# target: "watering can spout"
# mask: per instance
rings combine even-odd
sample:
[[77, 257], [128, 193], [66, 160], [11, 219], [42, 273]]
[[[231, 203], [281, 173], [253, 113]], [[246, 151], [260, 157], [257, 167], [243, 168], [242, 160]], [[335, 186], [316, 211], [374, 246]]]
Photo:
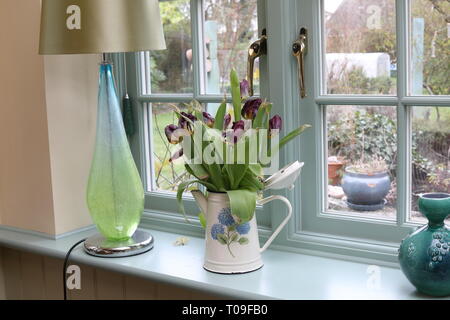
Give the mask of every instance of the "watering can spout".
[[201, 191], [197, 190], [196, 190], [191, 191], [191, 192], [196, 201], [197, 204], [200, 208], [202, 212], [206, 214], [207, 210], [207, 200], [203, 193]]

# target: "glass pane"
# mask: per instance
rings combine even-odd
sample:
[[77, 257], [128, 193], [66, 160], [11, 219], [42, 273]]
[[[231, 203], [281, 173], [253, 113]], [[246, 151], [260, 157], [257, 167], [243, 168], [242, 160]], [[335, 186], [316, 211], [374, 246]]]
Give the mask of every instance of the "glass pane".
[[411, 46], [410, 50], [411, 72], [410, 86], [412, 95], [450, 95], [450, 18], [450, 1], [446, 0], [412, 0], [411, 5], [410, 40]]
[[328, 158], [327, 165], [328, 178], [327, 195], [327, 210], [336, 213], [349, 213], [366, 217], [390, 219], [395, 220], [397, 195], [396, 186], [397, 133], [396, 116], [396, 108], [389, 106], [326, 106]]
[[167, 49], [158, 51], [152, 51], [150, 55], [150, 61], [147, 62], [147, 67], [150, 68], [151, 80], [151, 93], [191, 93], [193, 89], [192, 54], [190, 11], [190, 0], [160, 0], [160, 9]]
[[[415, 222], [425, 222], [426, 220], [419, 212], [417, 204], [418, 195], [422, 193], [435, 192], [441, 192], [450, 193], [450, 107], [412, 107], [412, 166], [411, 170], [412, 174], [411, 180], [412, 184], [412, 198], [410, 219]], [[450, 221], [450, 217], [447, 221]]]
[[[189, 179], [184, 168], [184, 162], [182, 157], [173, 161], [169, 161], [176, 151], [180, 149], [179, 145], [170, 144], [167, 140], [164, 129], [168, 124], [178, 124], [178, 119], [172, 108], [170, 103], [153, 103], [151, 108], [152, 112], [152, 127], [151, 140], [152, 156], [150, 161], [153, 161], [153, 191], [176, 191], [178, 184], [183, 181]], [[182, 110], [185, 108], [183, 104], [173, 104]]]
[[[240, 79], [244, 79], [246, 75], [247, 54], [249, 45], [258, 38], [257, 7], [257, 0], [243, 0], [239, 1], [221, 0], [204, 0], [204, 28], [205, 50], [204, 54], [205, 60], [205, 79], [206, 93], [211, 94], [216, 94], [229, 93], [229, 74], [232, 67], [237, 70]], [[259, 58], [255, 62], [254, 85], [255, 93], [259, 93]]]
[[324, 6], [325, 74], [326, 93], [331, 94], [396, 94], [396, 70], [397, 56], [396, 51], [395, 0], [366, 0], [362, 1], [348, 0], [324, 0]]

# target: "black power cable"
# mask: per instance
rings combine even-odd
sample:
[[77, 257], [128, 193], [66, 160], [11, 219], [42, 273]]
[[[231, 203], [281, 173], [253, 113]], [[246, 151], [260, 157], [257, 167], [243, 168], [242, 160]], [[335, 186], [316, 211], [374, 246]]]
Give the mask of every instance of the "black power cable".
[[63, 292], [64, 300], [67, 300], [67, 295], [66, 276], [67, 266], [71, 252], [80, 244], [84, 242], [86, 239], [86, 238], [79, 241], [72, 246], [67, 253], [64, 260], [63, 271]]

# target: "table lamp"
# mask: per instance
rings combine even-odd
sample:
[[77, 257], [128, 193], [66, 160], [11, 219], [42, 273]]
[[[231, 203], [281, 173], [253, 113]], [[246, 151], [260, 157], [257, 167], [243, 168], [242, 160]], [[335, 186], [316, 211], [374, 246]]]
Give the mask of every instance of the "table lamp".
[[111, 62], [107, 61], [105, 53], [142, 51], [165, 49], [165, 45], [158, 0], [43, 0], [42, 5], [39, 54], [73, 54], [102, 53], [103, 60], [100, 64], [97, 125], [95, 149], [89, 177], [87, 192], [87, 202], [90, 214], [100, 234], [88, 238], [84, 244], [86, 252], [94, 256], [119, 257], [134, 255], [149, 251], [153, 246], [153, 237], [145, 231], [137, 230], [144, 207], [144, 191], [140, 176], [131, 153], [123, 123], [119, 100], [114, 82]]

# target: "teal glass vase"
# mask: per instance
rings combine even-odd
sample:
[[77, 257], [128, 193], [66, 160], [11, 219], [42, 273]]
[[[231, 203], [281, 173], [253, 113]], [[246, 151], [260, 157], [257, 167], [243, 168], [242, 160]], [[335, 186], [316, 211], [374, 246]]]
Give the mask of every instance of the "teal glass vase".
[[450, 228], [446, 226], [444, 220], [450, 213], [450, 194], [442, 193], [428, 193], [420, 196], [418, 203], [420, 212], [429, 220], [428, 224], [418, 229], [402, 241], [399, 251], [399, 261], [402, 270], [411, 283], [416, 287], [419, 292], [433, 296], [450, 296]]
[[97, 124], [97, 128], [94, 154], [89, 177], [87, 192], [87, 203], [92, 218], [98, 230], [109, 241], [123, 241], [129, 239], [134, 233], [138, 227], [144, 206], [144, 192], [142, 183], [132, 155], [124, 128], [122, 115], [112, 72], [112, 64], [103, 62], [100, 67]]

